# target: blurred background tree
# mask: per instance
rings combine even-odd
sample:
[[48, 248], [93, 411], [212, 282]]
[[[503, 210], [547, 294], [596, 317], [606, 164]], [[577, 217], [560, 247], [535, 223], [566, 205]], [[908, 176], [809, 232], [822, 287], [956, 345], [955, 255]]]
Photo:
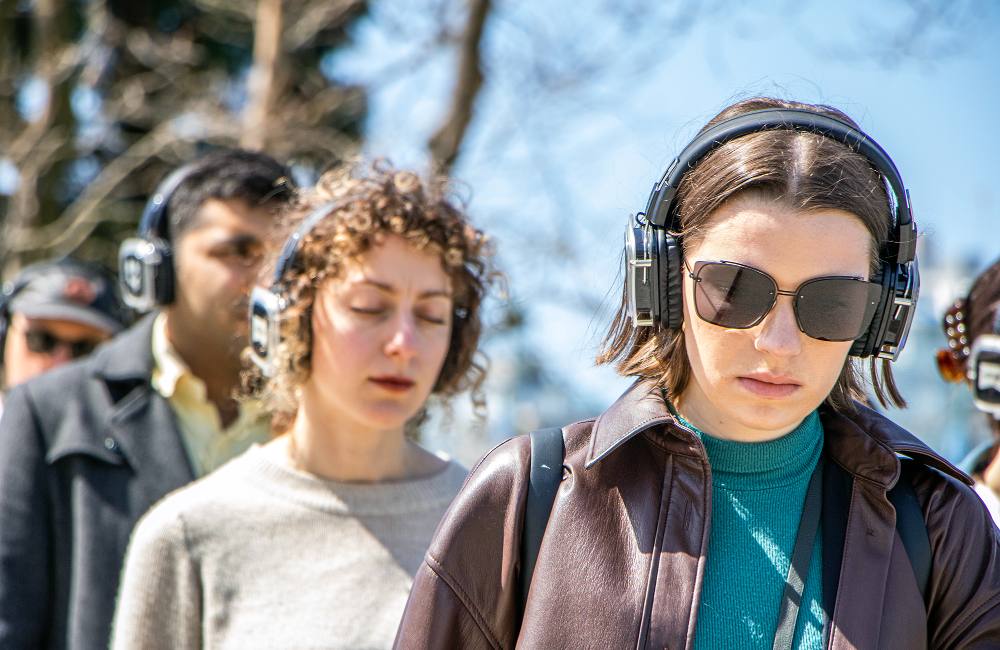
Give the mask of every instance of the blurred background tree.
[[135, 225], [144, 200], [167, 170], [191, 158], [200, 148], [216, 145], [258, 148], [289, 161], [308, 174], [358, 152], [367, 99], [361, 86], [338, 83], [323, 73], [323, 60], [348, 43], [347, 29], [368, 10], [365, 0], [54, 0], [0, 0], [0, 177], [12, 191], [0, 197], [3, 218], [0, 254], [6, 275], [28, 260], [72, 252], [113, 265], [118, 240]]
[[388, 156], [404, 167], [447, 170], [469, 185], [463, 191], [477, 222], [499, 240], [500, 264], [510, 277], [511, 292], [492, 303], [486, 346], [492, 357], [489, 435], [440, 441], [470, 461], [488, 440], [597, 413], [628, 381], [592, 366], [594, 346], [617, 294], [621, 228], [675, 152], [700, 124], [734, 98], [760, 93], [834, 104], [858, 118], [894, 156], [915, 198], [922, 231], [924, 286], [920, 317], [900, 365], [904, 391], [917, 397], [909, 425], [921, 436], [931, 432], [953, 457], [967, 446], [952, 413], [969, 411], [966, 394], [956, 394], [937, 415], [919, 407], [940, 405], [940, 386], [927, 361], [938, 341], [937, 315], [984, 256], [995, 257], [997, 248], [974, 234], [996, 224], [997, 202], [994, 107], [999, 99], [995, 71], [998, 6], [988, 0], [886, 0], [831, 3], [779, 0], [744, 5], [730, 0], [545, 0], [145, 0], [0, 0], [0, 269], [5, 277], [30, 260], [71, 252], [113, 266], [118, 241], [134, 229], [147, 196], [166, 172], [205, 148], [219, 145], [258, 148], [291, 162], [300, 182], [356, 154]]

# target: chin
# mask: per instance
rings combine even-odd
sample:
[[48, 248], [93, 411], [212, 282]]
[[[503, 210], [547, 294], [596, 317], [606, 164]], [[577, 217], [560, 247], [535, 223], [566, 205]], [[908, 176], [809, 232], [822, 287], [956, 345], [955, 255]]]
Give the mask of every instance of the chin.
[[738, 413], [734, 413], [734, 418], [744, 426], [748, 428], [760, 431], [775, 432], [779, 431], [786, 432], [790, 431], [800, 424], [816, 407], [798, 401], [794, 403], [771, 402], [750, 404], [740, 409]]
[[419, 409], [403, 408], [399, 405], [388, 404], [376, 404], [366, 409], [359, 418], [366, 422], [370, 428], [378, 430], [392, 430], [404, 428], [407, 422], [416, 415]]

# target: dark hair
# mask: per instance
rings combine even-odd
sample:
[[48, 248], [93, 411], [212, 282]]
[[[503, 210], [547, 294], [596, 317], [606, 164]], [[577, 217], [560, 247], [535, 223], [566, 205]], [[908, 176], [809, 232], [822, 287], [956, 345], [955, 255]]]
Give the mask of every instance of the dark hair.
[[[874, 277], [882, 262], [878, 256], [889, 236], [892, 217], [885, 181], [865, 157], [842, 143], [818, 134], [788, 129], [775, 129], [741, 136], [714, 149], [684, 175], [678, 189], [679, 236], [685, 249], [698, 242], [711, 215], [726, 202], [749, 195], [761, 196], [800, 211], [839, 209], [858, 216], [871, 235], [871, 270]], [[625, 291], [621, 304], [603, 343], [597, 363], [615, 363], [619, 374], [652, 379], [672, 396], [681, 394], [691, 377], [682, 329], [634, 328], [628, 315]], [[800, 109], [834, 117], [859, 128], [847, 115], [831, 107], [760, 97], [733, 103], [708, 122], [701, 132], [724, 120], [753, 111], [774, 108]], [[866, 401], [867, 397], [856, 362], [849, 358], [826, 401], [833, 409], [852, 412], [855, 400]], [[869, 382], [879, 402], [899, 406], [906, 405], [894, 382], [888, 360], [878, 366], [874, 356], [870, 363]]]
[[236, 149], [214, 150], [190, 164], [190, 170], [171, 196], [168, 206], [170, 238], [175, 241], [196, 223], [196, 217], [203, 204], [210, 199], [230, 200], [239, 199], [252, 206], [261, 205], [276, 205], [290, 201], [293, 188], [289, 169], [268, 155], [258, 152]]
[[969, 346], [980, 336], [984, 334], [1000, 334], [996, 329], [998, 316], [1000, 309], [1000, 258], [976, 278], [966, 298], [962, 301], [964, 306], [964, 316], [962, 320], [966, 326], [968, 341]]
[[[289, 325], [283, 333], [285, 341], [277, 351], [277, 374], [266, 379], [254, 365], [248, 362], [243, 383], [246, 396], [263, 399], [272, 415], [273, 427], [279, 431], [288, 426], [298, 406], [297, 389], [308, 377], [311, 366], [311, 308], [318, 289], [327, 280], [340, 277], [347, 263], [357, 260], [389, 234], [399, 235], [418, 249], [436, 254], [451, 281], [453, 292], [453, 314], [448, 352], [431, 394], [447, 398], [470, 389], [474, 406], [480, 414], [485, 404], [481, 389], [485, 376], [485, 362], [479, 357], [478, 346], [482, 331], [481, 306], [488, 287], [499, 277], [492, 267], [492, 245], [484, 233], [470, 224], [462, 206], [451, 197], [448, 180], [442, 177], [423, 179], [413, 172], [393, 168], [388, 162], [378, 161], [371, 165], [340, 168], [323, 175], [315, 187], [301, 192], [282, 217], [274, 235], [272, 259], [261, 268], [262, 284], [270, 287], [279, 251], [287, 238], [310, 212], [333, 202], [338, 206], [301, 239], [294, 267], [285, 273], [283, 295], [288, 304], [282, 320]], [[249, 348], [243, 358], [249, 360]]]
[[[942, 328], [947, 340], [947, 347], [937, 352], [938, 369], [945, 381], [956, 382], [965, 381], [969, 356], [976, 339], [985, 334], [1000, 334], [1000, 265], [1000, 258], [979, 275], [975, 279], [967, 295], [957, 300], [945, 313], [942, 319]], [[991, 424], [996, 435], [1000, 436], [1000, 421], [991, 417]]]

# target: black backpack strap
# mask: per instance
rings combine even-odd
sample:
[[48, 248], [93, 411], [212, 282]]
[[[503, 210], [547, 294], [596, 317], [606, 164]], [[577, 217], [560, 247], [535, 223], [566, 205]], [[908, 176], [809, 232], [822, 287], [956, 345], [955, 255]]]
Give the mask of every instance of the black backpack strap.
[[[822, 527], [823, 541], [823, 604], [828, 621], [833, 612], [843, 554], [843, 549], [853, 478], [834, 461], [827, 461], [824, 477], [824, 493]], [[930, 578], [932, 556], [928, 533], [922, 511], [912, 486], [912, 461], [901, 459], [902, 473], [896, 485], [887, 494], [896, 511], [896, 526], [918, 585], [923, 601], [927, 602], [927, 586]]]
[[825, 462], [823, 478], [824, 482], [821, 531], [822, 537], [822, 567], [824, 626], [828, 628], [828, 623], [834, 611], [842, 561], [853, 481], [852, 477], [839, 465], [825, 454], [821, 462]]
[[896, 526], [914, 572], [922, 597], [926, 603], [927, 586], [930, 578], [932, 558], [931, 546], [925, 520], [920, 505], [913, 488], [909, 461], [901, 459], [902, 473], [896, 484], [888, 493], [888, 498], [895, 508], [897, 517]]
[[519, 612], [523, 613], [539, 549], [556, 493], [562, 478], [562, 470], [564, 454], [564, 443], [561, 428], [547, 428], [530, 432], [531, 457], [530, 471], [520, 552], [521, 556], [521, 565], [519, 601]]

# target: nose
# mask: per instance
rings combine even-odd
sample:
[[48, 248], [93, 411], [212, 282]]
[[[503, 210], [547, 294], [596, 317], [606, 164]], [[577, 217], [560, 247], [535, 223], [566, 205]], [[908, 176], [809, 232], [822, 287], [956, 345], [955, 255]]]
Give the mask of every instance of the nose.
[[391, 334], [384, 348], [386, 355], [403, 362], [408, 362], [417, 354], [417, 339], [416, 324], [413, 317], [402, 311], [394, 318]]
[[801, 339], [803, 335], [798, 327], [793, 308], [792, 297], [779, 295], [776, 304], [758, 327], [758, 331], [755, 340], [755, 348], [759, 351], [781, 357], [789, 357], [797, 355], [801, 350]]

